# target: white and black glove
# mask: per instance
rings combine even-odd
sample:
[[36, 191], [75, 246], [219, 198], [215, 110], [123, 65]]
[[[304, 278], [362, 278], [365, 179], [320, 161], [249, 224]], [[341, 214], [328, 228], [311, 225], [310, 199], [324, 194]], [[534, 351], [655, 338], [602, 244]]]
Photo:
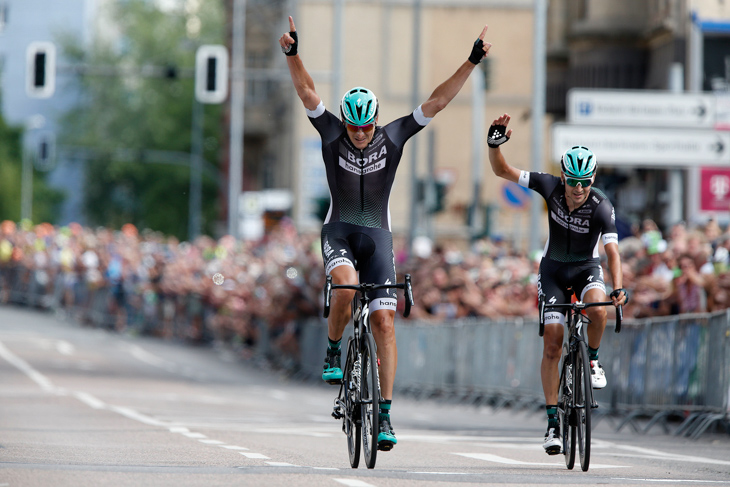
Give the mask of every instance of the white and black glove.
[[490, 148], [495, 148], [508, 141], [510, 139], [507, 135], [507, 127], [504, 125], [498, 125], [496, 124], [489, 127], [487, 142]]

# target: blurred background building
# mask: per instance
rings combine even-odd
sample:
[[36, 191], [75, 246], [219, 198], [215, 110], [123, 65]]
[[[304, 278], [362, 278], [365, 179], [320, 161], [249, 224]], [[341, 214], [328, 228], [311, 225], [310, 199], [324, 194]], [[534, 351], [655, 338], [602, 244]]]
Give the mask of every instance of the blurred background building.
[[[301, 230], [318, 230], [328, 197], [317, 132], [311, 126], [294, 91], [276, 39], [288, 28], [287, 15], [293, 16], [300, 34], [300, 53], [326, 106], [335, 113], [342, 93], [354, 85], [368, 86], [379, 96], [381, 125], [412, 111], [467, 58], [471, 44], [486, 23], [493, 50], [453, 102], [425, 130], [407, 144], [391, 199], [393, 230], [400, 236], [426, 235], [436, 240], [465, 241], [480, 234], [509, 239], [524, 248], [531, 230], [545, 237], [547, 227], [531, 228], [529, 214], [533, 200], [542, 209], [542, 201], [490, 174], [484, 134], [493, 119], [505, 112], [512, 115], [513, 139], [504, 149], [512, 165], [532, 170], [534, 43], [536, 2], [547, 6], [546, 110], [539, 169], [557, 174], [559, 156], [568, 145], [583, 144], [595, 149], [600, 161], [598, 184], [614, 202], [622, 234], [647, 217], [666, 228], [677, 221], [730, 220], [730, 103], [727, 96], [730, 73], [730, 6], [723, 0], [420, 0], [221, 0], [229, 53], [234, 32], [234, 5], [245, 5], [245, 77], [241, 188], [228, 187], [231, 111], [226, 101], [218, 135], [219, 155], [211, 162], [221, 174], [214, 233], [225, 233], [228, 214], [228, 191], [241, 192], [239, 237], [254, 237], [284, 215], [290, 215]], [[64, 54], [59, 51], [56, 90], [50, 98], [29, 98], [25, 89], [26, 49], [32, 41], [58, 42], [59, 31], [70, 31], [89, 44], [99, 30], [113, 36], [115, 19], [104, 16], [105, 6], [117, 0], [0, 0], [0, 85], [4, 120], [39, 133], [56, 133], [57, 119], [84, 94], [62, 88], [78, 73], [64, 68]], [[89, 187], [79, 163], [58, 150], [48, 181], [67, 193], [56, 223], [88, 220], [80, 200]], [[163, 9], [188, 8], [204, 0], [147, 0]]]

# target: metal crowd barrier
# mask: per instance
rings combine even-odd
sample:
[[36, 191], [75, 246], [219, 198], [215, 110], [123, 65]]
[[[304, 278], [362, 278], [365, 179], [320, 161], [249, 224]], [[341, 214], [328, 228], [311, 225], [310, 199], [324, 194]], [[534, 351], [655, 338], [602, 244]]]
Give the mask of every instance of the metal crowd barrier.
[[[608, 417], [616, 423], [616, 432], [629, 425], [638, 433], [647, 433], [654, 425], [661, 425], [670, 434], [670, 422], [681, 423], [672, 434], [696, 438], [711, 428], [722, 426], [730, 434], [730, 309], [721, 312], [624, 321], [620, 334], [614, 333], [613, 323], [610, 319], [600, 349], [600, 360], [608, 376], [608, 387], [594, 392], [600, 407], [595, 412], [596, 422]], [[463, 320], [447, 323], [396, 322], [396, 337], [399, 353], [395, 386], [397, 391], [415, 396], [489, 405], [495, 408], [503, 407], [541, 409], [545, 405], [539, 372], [543, 346], [536, 321], [517, 320]], [[326, 324], [321, 320], [310, 320], [302, 325], [298, 375], [319, 380], [326, 344]]]
[[[670, 423], [681, 423], [672, 434], [696, 438], [712, 428], [723, 427], [730, 434], [730, 309], [720, 312], [624, 321], [620, 335], [613, 333], [613, 323], [610, 319], [600, 348], [600, 360], [608, 376], [608, 386], [594, 394], [601, 407], [596, 410], [596, 419], [611, 418], [618, 431], [627, 426], [642, 434], [659, 425], [670, 434]], [[285, 367], [295, 378], [320, 380], [328, 329], [323, 319], [303, 320], [295, 326], [296, 348], [278, 349], [281, 327], [254, 320], [245, 327], [251, 336], [240, 336], [240, 332], [210, 325], [218, 311], [196, 293], [174, 294], [141, 293], [108, 285], [94, 288], [68, 274], [60, 273], [54, 276], [16, 265], [0, 267], [0, 299], [4, 302], [54, 311], [88, 326], [113, 330], [121, 328], [139, 333], [200, 343], [221, 343], [242, 351], [241, 355]], [[503, 320], [473, 319], [443, 323], [406, 321], [396, 318], [396, 334], [399, 356], [395, 385], [398, 392], [419, 397], [502, 407], [541, 409], [544, 403], [540, 377], [540, 365], [543, 347], [536, 320], [508, 319]]]

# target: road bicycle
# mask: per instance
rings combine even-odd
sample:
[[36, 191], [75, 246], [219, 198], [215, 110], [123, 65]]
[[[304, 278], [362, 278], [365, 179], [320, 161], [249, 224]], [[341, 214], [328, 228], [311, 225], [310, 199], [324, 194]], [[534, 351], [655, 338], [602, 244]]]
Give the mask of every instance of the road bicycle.
[[[590, 462], [591, 436], [591, 410], [599, 406], [594, 400], [587, 342], [584, 333], [584, 325], [591, 322], [583, 312], [586, 308], [600, 306], [614, 306], [612, 301], [585, 303], [578, 301], [573, 303], [553, 304], [545, 303], [544, 296], [540, 296], [539, 305], [539, 335], [544, 336], [544, 314], [546, 309], [567, 310], [566, 325], [568, 329], [568, 338], [563, 346], [558, 401], [558, 414], [561, 427], [562, 449], [568, 469], [573, 469], [575, 463], [576, 441], [578, 446], [581, 469], [587, 472]], [[622, 317], [622, 306], [618, 306], [616, 314], [616, 333], [620, 333]]]
[[351, 289], [357, 291], [352, 303], [352, 314], [354, 326], [353, 336], [349, 338], [346, 349], [346, 356], [339, 393], [335, 400], [332, 416], [343, 421], [342, 429], [347, 438], [350, 464], [353, 469], [359, 466], [361, 442], [364, 452], [364, 457], [368, 468], [374, 468], [378, 449], [380, 388], [378, 372], [379, 362], [375, 343], [370, 326], [370, 299], [367, 293], [380, 289], [404, 289], [406, 298], [403, 316], [407, 318], [414, 303], [410, 275], [406, 273], [404, 283], [388, 284], [379, 284], [363, 283], [356, 285], [333, 285], [331, 276], [327, 276], [324, 292], [325, 301], [323, 314], [326, 319], [329, 315], [331, 294], [333, 289]]

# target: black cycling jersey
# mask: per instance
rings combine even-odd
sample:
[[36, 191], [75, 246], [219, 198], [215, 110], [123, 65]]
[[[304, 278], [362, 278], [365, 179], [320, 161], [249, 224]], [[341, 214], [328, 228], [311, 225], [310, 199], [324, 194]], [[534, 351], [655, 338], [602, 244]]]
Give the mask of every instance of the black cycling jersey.
[[565, 187], [561, 178], [546, 173], [521, 171], [518, 184], [527, 187], [541, 194], [547, 203], [549, 215], [549, 236], [545, 246], [543, 257], [557, 262], [580, 262], [599, 258], [598, 249], [598, 240], [602, 235], [604, 245], [613, 242], [618, 243], [614, 208], [604, 193], [593, 186], [585, 203], [571, 213], [568, 208], [565, 195]]
[[380, 228], [390, 230], [389, 198], [395, 175], [405, 142], [424, 127], [430, 119], [423, 116], [420, 107], [410, 114], [381, 127], [376, 127], [372, 140], [365, 149], [359, 150], [351, 142], [341, 121], [321, 104], [313, 111], [307, 111], [310, 120], [322, 138], [322, 150], [331, 200], [330, 206], [325, 223], [343, 222], [366, 227]]

